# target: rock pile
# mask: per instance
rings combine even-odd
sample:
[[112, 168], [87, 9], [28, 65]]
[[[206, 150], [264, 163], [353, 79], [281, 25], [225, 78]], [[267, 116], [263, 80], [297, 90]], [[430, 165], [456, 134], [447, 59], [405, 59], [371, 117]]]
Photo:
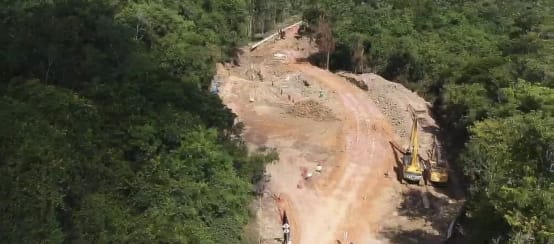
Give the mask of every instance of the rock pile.
[[407, 118], [404, 116], [406, 112], [396, 103], [390, 99], [384, 96], [380, 92], [373, 89], [370, 89], [369, 95], [383, 113], [390, 121], [394, 128], [396, 132], [400, 137], [405, 138], [409, 136], [408, 127], [409, 129], [411, 125], [411, 121], [409, 121], [409, 117]]
[[343, 75], [340, 75], [343, 77], [348, 81], [363, 90], [368, 91], [368, 85], [362, 80], [361, 80], [347, 76]]
[[297, 102], [290, 108], [288, 112], [293, 115], [299, 117], [312, 119], [316, 121], [328, 121], [335, 120], [336, 118], [332, 111], [327, 107], [321, 104], [314, 100], [306, 100]]
[[398, 104], [395, 100], [398, 96], [402, 96], [401, 89], [399, 89], [398, 85], [393, 83], [387, 84], [387, 82], [382, 82], [382, 80], [375, 80], [374, 78], [362, 75], [363, 76], [357, 76], [347, 73], [340, 73], [338, 74], [347, 79], [351, 83], [356, 85], [360, 88], [367, 91], [371, 98], [383, 113], [390, 121], [394, 128], [396, 133], [402, 138], [406, 138], [410, 137], [411, 119], [405, 108]]

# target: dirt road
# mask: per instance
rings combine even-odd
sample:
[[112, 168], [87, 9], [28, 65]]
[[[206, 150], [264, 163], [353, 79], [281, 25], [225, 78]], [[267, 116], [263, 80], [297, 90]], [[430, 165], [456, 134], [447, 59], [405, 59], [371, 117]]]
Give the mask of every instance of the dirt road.
[[[375, 238], [374, 230], [371, 224], [372, 219], [377, 220], [382, 216], [378, 213], [383, 209], [371, 209], [372, 205], [376, 204], [376, 198], [385, 188], [390, 187], [384, 176], [387, 170], [392, 168], [394, 164], [391, 149], [388, 143], [392, 136], [390, 128], [380, 112], [363, 91], [349, 84], [336, 75], [308, 64], [300, 64], [292, 66], [329, 89], [337, 93], [344, 112], [342, 133], [344, 137], [343, 144], [345, 148], [343, 159], [336, 162], [339, 169], [335, 174], [331, 174], [326, 178], [320, 180], [329, 186], [325, 190], [328, 195], [317, 200], [323, 203], [319, 206], [322, 220], [330, 217], [335, 220], [327, 224], [327, 228], [331, 230], [326, 236], [322, 236], [316, 231], [308, 231], [301, 233], [307, 243], [330, 243], [345, 236], [356, 243], [367, 243]], [[326, 212], [330, 209], [334, 209], [336, 214], [330, 215]]]
[[[275, 226], [260, 226], [260, 231], [265, 243], [277, 243], [274, 239], [280, 237], [277, 214], [285, 210], [292, 223], [291, 231], [294, 244], [305, 244], [350, 243], [397, 243], [400, 237], [395, 236], [400, 229], [417, 230], [423, 233], [438, 232], [436, 226], [427, 225], [427, 216], [406, 216], [399, 212], [405, 202], [404, 195], [410, 189], [396, 182], [393, 169], [396, 159], [389, 142], [396, 137], [394, 129], [366, 92], [346, 82], [344, 78], [310, 64], [295, 61], [314, 51], [313, 47], [305, 40], [294, 40], [293, 33], [297, 30], [293, 29], [287, 33], [287, 39], [265, 45], [252, 52], [245, 54], [241, 59], [241, 66], [227, 67], [219, 66], [217, 78], [220, 82], [220, 96], [245, 125], [245, 139], [252, 147], [261, 146], [277, 148], [280, 156], [279, 162], [267, 166], [267, 171], [272, 176], [268, 188], [270, 195], [280, 196], [274, 206], [267, 206], [262, 218], [274, 219]], [[309, 100], [312, 107], [302, 108], [302, 114], [290, 113], [302, 103]], [[430, 244], [440, 238], [436, 233], [427, 240]], [[323, 109], [333, 114], [321, 113], [303, 116]], [[322, 168], [321, 173], [315, 170], [319, 164]]]

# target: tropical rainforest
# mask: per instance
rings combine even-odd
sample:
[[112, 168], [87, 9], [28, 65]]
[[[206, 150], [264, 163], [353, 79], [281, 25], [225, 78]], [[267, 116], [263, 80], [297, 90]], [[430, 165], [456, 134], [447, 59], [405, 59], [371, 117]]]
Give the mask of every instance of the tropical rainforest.
[[554, 2], [547, 0], [444, 0], [159, 0], [115, 1], [111, 0], [0, 0], [0, 206], [0, 243], [245, 243], [243, 227], [250, 219], [247, 205], [252, 201], [252, 187], [262, 176], [265, 164], [279, 158], [273, 150], [249, 152], [240, 137], [241, 126], [235, 122], [235, 115], [208, 89], [215, 71], [215, 63], [233, 60], [242, 45], [274, 28], [294, 15], [303, 17], [319, 40], [321, 27], [330, 32], [320, 44], [329, 55], [328, 69], [358, 72], [374, 72], [413, 89], [433, 103], [434, 116], [440, 121], [454, 165], [464, 174], [468, 187], [468, 235], [473, 243], [551, 243], [554, 239], [554, 57]]
[[247, 206], [251, 199], [252, 185], [263, 172], [264, 164], [277, 158], [271, 151], [249, 154], [238, 136], [241, 127], [234, 124], [234, 115], [207, 89], [214, 74], [215, 62], [227, 60], [247, 36], [248, 6], [245, 1], [121, 1], [93, 0], [13, 1], [3, 1], [0, 10], [0, 117], [0, 212], [0, 243], [243, 243], [243, 227], [250, 218]]

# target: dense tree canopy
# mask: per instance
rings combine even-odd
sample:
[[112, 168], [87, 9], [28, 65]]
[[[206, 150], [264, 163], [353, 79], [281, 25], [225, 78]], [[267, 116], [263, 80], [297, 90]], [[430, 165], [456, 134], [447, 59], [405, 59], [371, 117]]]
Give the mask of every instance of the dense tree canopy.
[[87, 0], [41, 1], [20, 0], [2, 2], [0, 10], [0, 154], [0, 211], [0, 243], [243, 243], [242, 228], [249, 218], [246, 206], [250, 200], [251, 184], [259, 178], [265, 162], [275, 159], [275, 153], [265, 153], [249, 156], [245, 147], [232, 133], [239, 131], [233, 126], [234, 116], [207, 88], [214, 73], [214, 63], [230, 56], [233, 50], [245, 40], [249, 13], [247, 1], [237, 0], [183, 1], [133, 1]]
[[[552, 173], [550, 169], [553, 160], [554, 138], [553, 122], [552, 118], [542, 113], [534, 112], [524, 116], [518, 115], [503, 119], [488, 119], [477, 123], [472, 129], [472, 136], [466, 151], [463, 156], [465, 170], [473, 179], [474, 184], [471, 190], [475, 212], [485, 215], [487, 209], [491, 207], [504, 218], [517, 234], [514, 239], [524, 237], [528, 239], [533, 238], [536, 243], [547, 243], [554, 236], [554, 206], [552, 202], [554, 198], [554, 191], [552, 191]], [[476, 228], [486, 228], [486, 226], [477, 225]], [[486, 216], [477, 216], [481, 219]]]

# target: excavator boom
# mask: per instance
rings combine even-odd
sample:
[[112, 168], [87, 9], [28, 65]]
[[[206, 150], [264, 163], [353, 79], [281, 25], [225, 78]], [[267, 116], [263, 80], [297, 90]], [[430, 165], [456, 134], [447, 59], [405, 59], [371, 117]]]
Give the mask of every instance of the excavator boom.
[[418, 182], [418, 183], [422, 180], [423, 176], [423, 168], [420, 162], [418, 153], [419, 153], [418, 135], [417, 131], [418, 125], [418, 118], [416, 113], [410, 105], [409, 109], [412, 115], [413, 124], [412, 125], [410, 140], [410, 144], [408, 150], [404, 155], [403, 162], [404, 166], [403, 173], [404, 177], [403, 178], [407, 181], [414, 182]]

